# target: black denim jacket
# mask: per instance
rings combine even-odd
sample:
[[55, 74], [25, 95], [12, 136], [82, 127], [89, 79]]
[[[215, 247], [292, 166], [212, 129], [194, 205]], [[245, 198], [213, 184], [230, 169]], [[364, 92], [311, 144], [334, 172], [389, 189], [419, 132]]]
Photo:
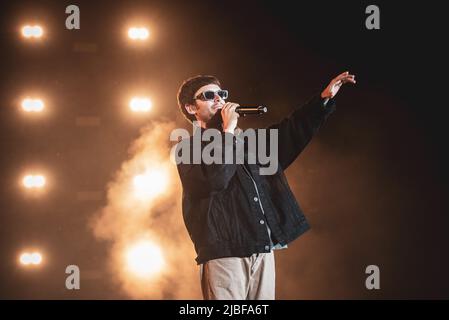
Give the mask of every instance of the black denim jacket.
[[[245, 155], [245, 164], [181, 164], [177, 165], [183, 189], [182, 200], [183, 218], [197, 254], [196, 262], [200, 264], [213, 259], [225, 257], [246, 257], [256, 253], [270, 252], [273, 244], [285, 245], [294, 240], [309, 229], [309, 225], [288, 184], [284, 171], [298, 156], [330, 114], [335, 110], [335, 103], [332, 98], [326, 104], [318, 94], [301, 107], [295, 108], [287, 118], [265, 129], [278, 129], [278, 169], [274, 175], [259, 175], [260, 163], [248, 164]], [[236, 137], [230, 133], [222, 133], [223, 160], [226, 150], [232, 150], [235, 155]], [[268, 224], [271, 233], [270, 237], [265, 224]], [[209, 143], [201, 142], [202, 148]], [[193, 137], [184, 140], [192, 142]], [[224, 139], [227, 134], [229, 139]]]

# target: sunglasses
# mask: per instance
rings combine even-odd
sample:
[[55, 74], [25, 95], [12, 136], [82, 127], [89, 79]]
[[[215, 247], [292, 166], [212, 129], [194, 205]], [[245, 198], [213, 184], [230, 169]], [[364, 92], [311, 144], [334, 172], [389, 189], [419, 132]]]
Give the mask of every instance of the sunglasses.
[[197, 97], [196, 95], [195, 99], [199, 99], [204, 101], [213, 100], [214, 100], [216, 94], [222, 99], [224, 100], [228, 98], [228, 91], [226, 90], [221, 90], [215, 91], [210, 90], [200, 93]]

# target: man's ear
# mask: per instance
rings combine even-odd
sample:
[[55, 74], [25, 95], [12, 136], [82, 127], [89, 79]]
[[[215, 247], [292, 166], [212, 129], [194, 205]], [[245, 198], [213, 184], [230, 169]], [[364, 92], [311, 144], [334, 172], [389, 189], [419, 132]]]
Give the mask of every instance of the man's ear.
[[185, 108], [189, 114], [195, 115], [194, 114], [196, 113], [197, 107], [195, 105], [189, 104], [185, 104]]

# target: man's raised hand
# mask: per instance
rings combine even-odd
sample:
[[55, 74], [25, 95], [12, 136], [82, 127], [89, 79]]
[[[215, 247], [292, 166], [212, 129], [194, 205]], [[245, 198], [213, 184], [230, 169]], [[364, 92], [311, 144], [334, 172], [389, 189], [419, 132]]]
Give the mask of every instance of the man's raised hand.
[[335, 77], [323, 91], [320, 96], [325, 99], [329, 99], [334, 97], [338, 92], [342, 85], [346, 83], [349, 83], [356, 84], [355, 75], [351, 75], [347, 70], [336, 77]]

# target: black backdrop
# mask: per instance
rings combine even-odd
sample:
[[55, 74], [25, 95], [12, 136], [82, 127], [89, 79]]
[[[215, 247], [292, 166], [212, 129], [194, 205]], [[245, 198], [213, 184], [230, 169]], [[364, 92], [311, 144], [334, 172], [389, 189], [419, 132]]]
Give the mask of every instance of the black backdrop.
[[[105, 244], [94, 240], [86, 225], [89, 215], [104, 201], [79, 203], [72, 196], [79, 190], [102, 190], [126, 156], [126, 150], [146, 121], [125, 121], [119, 111], [121, 103], [115, 93], [130, 85], [148, 86], [157, 93], [159, 109], [156, 118], [176, 120], [179, 125], [188, 127], [177, 111], [175, 94], [181, 81], [189, 76], [204, 73], [217, 75], [231, 92], [231, 98], [242, 104], [263, 103], [270, 106], [270, 117], [245, 119], [244, 126], [263, 126], [286, 115], [292, 108], [323, 88], [335, 75], [347, 70], [356, 75], [357, 86], [343, 88], [337, 97], [338, 109], [307, 150], [287, 172], [290, 183], [319, 237], [328, 241], [297, 240], [288, 251], [278, 253], [278, 268], [286, 272], [279, 273], [277, 295], [282, 299], [393, 298], [449, 298], [449, 285], [447, 179], [446, 89], [443, 10], [440, 3], [337, 1], [292, 2], [288, 1], [191, 1], [187, 2], [143, 1], [76, 1], [81, 11], [81, 30], [71, 31], [64, 29], [66, 1], [14, 1], [1, 7], [1, 151], [1, 206], [0, 225], [2, 261], [0, 265], [0, 297], [4, 299], [19, 298], [128, 298], [109, 282], [86, 282], [83, 290], [75, 294], [65, 291], [63, 266], [72, 263], [98, 270], [105, 268]], [[23, 196], [15, 181], [29, 162], [43, 164], [57, 172], [63, 184], [38, 203]], [[47, 92], [59, 110], [50, 120], [30, 125], [16, 110], [17, 97], [28, 87]], [[154, 27], [155, 43], [146, 50], [130, 50], [120, 39], [120, 29], [125, 17], [139, 14], [148, 17]], [[55, 261], [39, 274], [23, 274], [16, 266], [16, 251], [31, 239], [52, 251]], [[311, 256], [325, 253], [326, 257], [314, 275], [316, 281], [307, 283], [300, 293], [289, 289], [287, 283], [299, 276], [296, 272], [304, 262], [295, 260], [296, 252], [305, 251]], [[32, 46], [19, 39], [16, 28], [30, 15], [47, 22], [49, 42]], [[380, 264], [382, 275], [382, 290], [371, 292], [364, 288], [364, 265]], [[381, 30], [365, 29], [365, 7], [377, 3], [381, 13]], [[76, 116], [99, 116], [102, 124], [99, 129], [81, 129], [72, 124]], [[74, 50], [75, 44], [95, 48], [87, 53]]]

